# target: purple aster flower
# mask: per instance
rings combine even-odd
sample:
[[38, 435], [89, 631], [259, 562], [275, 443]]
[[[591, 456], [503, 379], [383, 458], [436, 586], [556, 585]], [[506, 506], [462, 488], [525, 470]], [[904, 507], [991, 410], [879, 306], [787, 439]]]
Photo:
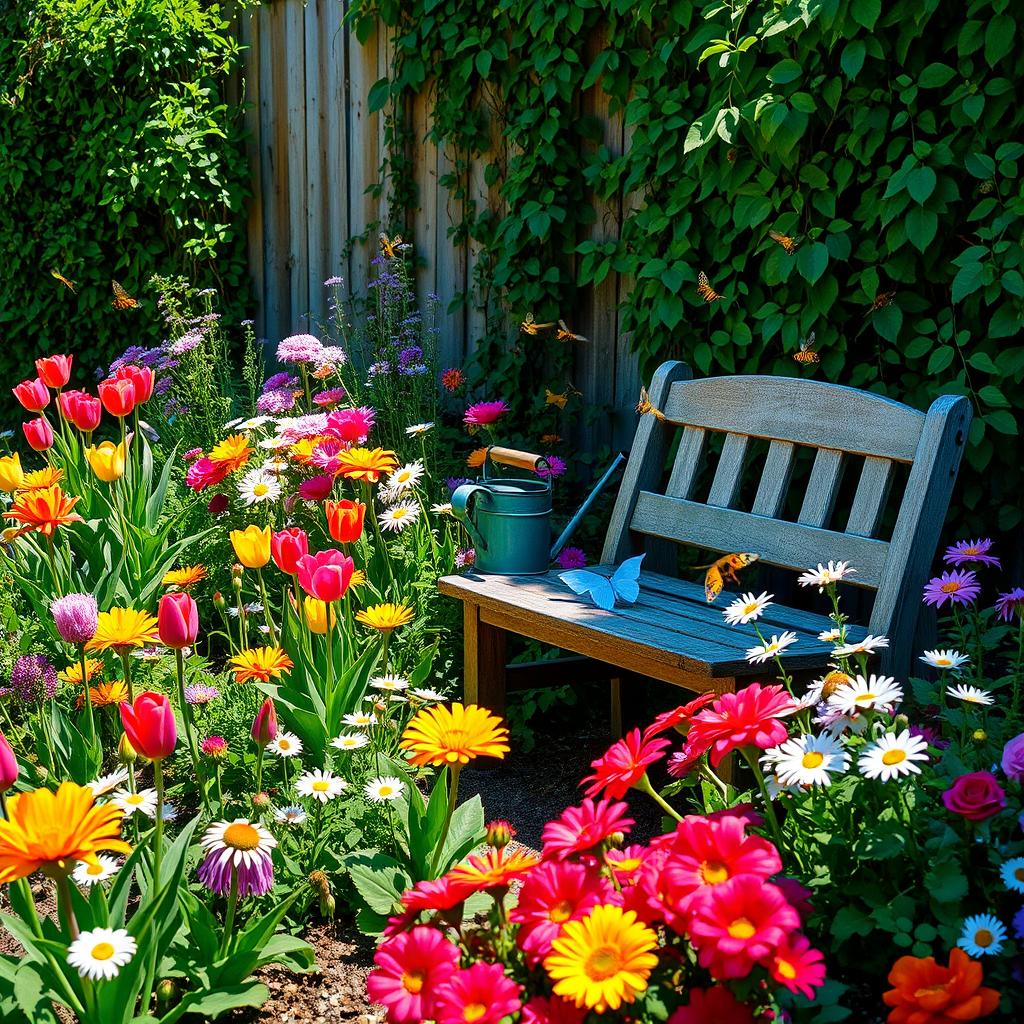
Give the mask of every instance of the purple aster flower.
[[543, 466], [538, 466], [535, 471], [537, 476], [543, 478], [553, 478], [561, 476], [566, 472], [567, 466], [564, 460], [560, 457], [556, 455], [548, 455], [544, 457], [547, 465]]
[[1024, 588], [1016, 587], [1010, 591], [999, 595], [995, 605], [999, 618], [1005, 621], [1010, 621], [1015, 614], [1019, 617], [1024, 616]]
[[585, 552], [581, 549], [576, 547], [566, 547], [557, 556], [556, 561], [560, 568], [567, 570], [578, 569], [585, 567], [587, 563]]
[[308, 334], [299, 334], [283, 339], [280, 343], [277, 350], [277, 361], [284, 363], [309, 363], [316, 362], [320, 357], [323, 347], [321, 342], [313, 336]]
[[219, 821], [208, 828], [200, 842], [206, 853], [198, 872], [199, 879], [211, 892], [223, 896], [231, 890], [233, 878], [237, 880], [238, 893], [242, 896], [264, 896], [273, 886], [272, 850], [277, 844], [272, 835], [261, 824], [238, 818], [231, 822]]
[[1001, 563], [998, 557], [989, 554], [993, 544], [990, 538], [972, 540], [961, 540], [948, 547], [944, 555], [944, 561], [948, 564], [955, 566], [975, 562], [1001, 568]]
[[186, 686], [184, 690], [185, 701], [191, 706], [205, 706], [220, 697], [220, 692], [217, 687], [201, 684], [193, 684], [195, 685]]
[[172, 355], [179, 356], [185, 354], [199, 347], [205, 339], [203, 332], [198, 327], [188, 331], [179, 338], [170, 344], [169, 351]]
[[460, 486], [472, 482], [471, 478], [465, 477], [448, 477], [445, 482], [449, 491], [453, 493]]
[[941, 576], [931, 579], [924, 588], [923, 597], [925, 605], [933, 605], [938, 608], [948, 601], [952, 604], [967, 605], [979, 596], [981, 588], [973, 571], [954, 570], [953, 572], [943, 572]]
[[289, 390], [277, 390], [264, 393], [257, 400], [257, 410], [265, 414], [277, 414], [289, 411], [296, 405], [295, 394]]
[[169, 377], [159, 377], [156, 381], [154, 387], [154, 392], [156, 395], [161, 397], [167, 394], [173, 386], [173, 380]]
[[300, 382], [299, 378], [293, 376], [286, 372], [279, 372], [268, 378], [264, 383], [262, 389], [262, 393], [285, 389], [293, 389], [299, 386]]
[[399, 354], [398, 358], [400, 366], [403, 366], [422, 361], [423, 351], [419, 346], [411, 346], [402, 350]]
[[336, 405], [345, 399], [347, 392], [343, 387], [336, 387], [318, 392], [312, 395], [312, 399], [313, 403], [319, 406], [326, 407]]
[[333, 276], [324, 281], [324, 285], [327, 287], [335, 286], [343, 284], [343, 278], [339, 276]]
[[386, 376], [391, 370], [391, 365], [386, 361], [378, 361], [370, 365], [367, 370], [368, 380], [372, 380], [380, 376]]
[[36, 703], [46, 699], [52, 699], [57, 689], [57, 674], [55, 668], [44, 655], [22, 655], [14, 664], [11, 675], [11, 689], [18, 699], [26, 703]]
[[74, 593], [56, 599], [51, 602], [50, 609], [58, 632], [63, 640], [74, 645], [82, 645], [92, 639], [96, 633], [98, 620], [98, 608], [96, 599], [92, 594]]
[[405, 376], [421, 376], [429, 372], [429, 368], [424, 363], [414, 363], [399, 368], [399, 374]]
[[462, 548], [457, 550], [454, 560], [455, 567], [460, 569], [474, 564], [476, 555], [474, 548]]

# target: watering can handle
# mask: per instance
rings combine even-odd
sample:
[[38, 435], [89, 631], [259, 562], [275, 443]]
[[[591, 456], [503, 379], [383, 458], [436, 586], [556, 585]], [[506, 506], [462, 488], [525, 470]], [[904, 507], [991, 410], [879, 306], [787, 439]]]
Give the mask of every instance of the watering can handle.
[[487, 455], [492, 461], [524, 470], [535, 471], [539, 463], [545, 460], [545, 456], [528, 453], [523, 451], [500, 446], [492, 446], [487, 449]]
[[476, 548], [486, 551], [487, 545], [473, 521], [469, 507], [470, 500], [479, 492], [487, 492], [488, 488], [477, 484], [467, 483], [459, 486], [452, 495], [452, 511], [455, 517], [463, 523]]

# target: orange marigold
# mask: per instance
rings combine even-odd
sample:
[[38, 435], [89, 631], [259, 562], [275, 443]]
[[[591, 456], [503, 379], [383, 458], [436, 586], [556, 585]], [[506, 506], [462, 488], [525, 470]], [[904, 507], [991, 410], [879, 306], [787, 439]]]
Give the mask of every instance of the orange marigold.
[[9, 511], [4, 513], [4, 517], [13, 519], [21, 523], [28, 529], [34, 529], [51, 538], [58, 526], [74, 522], [82, 521], [82, 517], [72, 511], [80, 496], [68, 497], [58, 484], [53, 486], [19, 493]]
[[336, 456], [338, 464], [337, 475], [356, 480], [364, 480], [376, 484], [382, 475], [392, 472], [399, 466], [395, 452], [379, 448], [354, 447], [340, 452]]
[[227, 467], [227, 472], [232, 472], [245, 466], [253, 453], [253, 449], [245, 435], [241, 434], [235, 434], [226, 438], [213, 447], [208, 456], [209, 461], [221, 467]]
[[888, 976], [888, 981], [895, 987], [883, 994], [884, 1003], [892, 1008], [887, 1017], [888, 1024], [950, 1024], [977, 1019], [991, 1014], [999, 1006], [1000, 994], [994, 989], [982, 987], [983, 973], [981, 965], [959, 948], [953, 948], [950, 954], [948, 967], [940, 966], [933, 957], [919, 958], [904, 955], [896, 961]]

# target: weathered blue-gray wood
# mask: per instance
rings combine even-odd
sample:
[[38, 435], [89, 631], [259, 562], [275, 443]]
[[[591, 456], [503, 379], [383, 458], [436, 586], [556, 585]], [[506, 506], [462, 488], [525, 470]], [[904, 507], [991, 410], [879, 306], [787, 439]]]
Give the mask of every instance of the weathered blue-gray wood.
[[894, 471], [894, 464], [891, 460], [869, 457], [864, 462], [845, 531], [850, 534], [872, 537], [876, 535], [889, 493]]
[[754, 514], [775, 518], [779, 515], [783, 507], [788, 490], [791, 476], [795, 447], [790, 443], [772, 439], [770, 443], [755, 499], [751, 510]]
[[727, 432], [706, 504], [730, 509], [735, 506], [740, 487], [749, 437], [745, 435]]
[[827, 526], [830, 522], [843, 470], [843, 452], [828, 448], [818, 448], [797, 521], [799, 524], [819, 528]]

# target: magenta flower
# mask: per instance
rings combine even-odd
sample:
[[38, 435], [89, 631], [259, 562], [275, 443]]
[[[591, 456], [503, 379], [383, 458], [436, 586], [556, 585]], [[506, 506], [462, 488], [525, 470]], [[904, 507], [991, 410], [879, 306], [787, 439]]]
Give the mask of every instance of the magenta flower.
[[474, 427], [489, 426], [493, 424], [508, 411], [508, 406], [504, 400], [488, 402], [481, 402], [470, 406], [466, 411], [464, 417], [464, 423], [468, 426]]
[[329, 496], [333, 487], [333, 477], [325, 475], [318, 475], [303, 481], [299, 487], [299, 497], [307, 501], [322, 501]]
[[98, 606], [94, 596], [82, 593], [74, 593], [53, 600], [50, 609], [58, 632], [64, 641], [77, 645], [83, 644], [92, 639], [96, 632], [98, 621]]
[[203, 455], [203, 448], [193, 448], [183, 453], [182, 458], [185, 462], [191, 462]]
[[560, 568], [567, 570], [577, 569], [585, 567], [587, 563], [585, 552], [581, 549], [576, 547], [567, 547], [562, 550], [555, 559]]
[[538, 477], [545, 478], [555, 478], [561, 476], [566, 472], [567, 466], [564, 460], [556, 455], [544, 456], [546, 465], [538, 466], [535, 472]]
[[981, 592], [981, 588], [973, 571], [954, 570], [953, 572], [943, 572], [941, 576], [931, 579], [924, 588], [923, 597], [924, 603], [939, 608], [948, 601], [952, 604], [966, 605], [975, 600]]
[[200, 746], [201, 752], [206, 756], [215, 760], [218, 760], [226, 756], [228, 752], [228, 744], [224, 737], [217, 735], [212, 735], [203, 740]]
[[327, 436], [347, 443], [361, 444], [366, 441], [375, 423], [376, 413], [374, 409], [365, 406], [360, 408], [336, 410], [328, 414], [326, 428], [324, 432]]
[[346, 396], [346, 390], [342, 387], [337, 387], [317, 392], [312, 397], [313, 404], [323, 407], [330, 407], [339, 404]]
[[454, 564], [456, 568], [464, 568], [474, 564], [476, 556], [475, 549], [471, 548], [461, 548], [455, 553]]
[[944, 560], [947, 564], [958, 566], [975, 562], [1001, 568], [1001, 563], [999, 558], [989, 554], [993, 544], [990, 538], [972, 540], [961, 540], [948, 547], [944, 556]]
[[1005, 621], [1010, 621], [1016, 615], [1021, 618], [1024, 613], [1024, 588], [1016, 587], [1010, 591], [999, 595], [995, 605], [999, 618]]

